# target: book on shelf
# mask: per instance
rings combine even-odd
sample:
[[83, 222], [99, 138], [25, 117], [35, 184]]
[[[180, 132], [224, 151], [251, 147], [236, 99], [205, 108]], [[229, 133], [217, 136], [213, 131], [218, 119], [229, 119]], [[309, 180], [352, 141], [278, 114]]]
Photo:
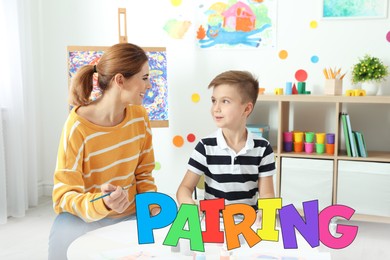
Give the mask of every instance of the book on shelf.
[[359, 157], [358, 152], [356, 139], [355, 139], [352, 130], [353, 132], [351, 125], [350, 118], [348, 113], [346, 113], [346, 117], [348, 133], [351, 149], [352, 156], [355, 157]]
[[360, 158], [361, 157], [367, 157], [367, 150], [366, 145], [364, 139], [364, 137], [362, 133], [358, 131], [353, 131], [353, 133], [358, 145], [358, 150]]
[[346, 147], [346, 151], [348, 156], [350, 157], [352, 156], [351, 151], [350, 143], [347, 125], [346, 117], [346, 113], [341, 113], [341, 118], [343, 130], [344, 136]]

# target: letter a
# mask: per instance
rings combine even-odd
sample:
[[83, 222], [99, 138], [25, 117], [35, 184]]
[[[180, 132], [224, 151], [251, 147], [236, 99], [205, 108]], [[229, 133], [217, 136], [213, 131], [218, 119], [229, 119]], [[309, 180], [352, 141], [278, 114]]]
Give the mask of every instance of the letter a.
[[[176, 218], [171, 227], [163, 243], [165, 245], [176, 246], [180, 238], [185, 238], [190, 240], [190, 249], [193, 251], [197, 251], [204, 252], [204, 245], [202, 239], [202, 235], [199, 217], [198, 211], [198, 207], [196, 205], [188, 204], [181, 204], [180, 208]], [[188, 229], [185, 229], [185, 227], [188, 220]]]

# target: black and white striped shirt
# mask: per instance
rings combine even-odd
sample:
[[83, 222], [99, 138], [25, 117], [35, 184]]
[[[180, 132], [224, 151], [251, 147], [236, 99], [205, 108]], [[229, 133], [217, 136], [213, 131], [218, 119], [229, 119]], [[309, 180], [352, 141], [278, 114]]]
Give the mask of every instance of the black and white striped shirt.
[[188, 163], [188, 169], [193, 172], [200, 175], [205, 174], [205, 199], [224, 198], [226, 205], [240, 203], [247, 204], [257, 209], [258, 189], [258, 178], [265, 177], [275, 174], [275, 160], [273, 151], [269, 142], [265, 139], [259, 136], [254, 135], [247, 128], [247, 139], [245, 147], [237, 153], [228, 146], [223, 136], [222, 130], [218, 129], [216, 132], [209, 136], [200, 140], [193, 151]]

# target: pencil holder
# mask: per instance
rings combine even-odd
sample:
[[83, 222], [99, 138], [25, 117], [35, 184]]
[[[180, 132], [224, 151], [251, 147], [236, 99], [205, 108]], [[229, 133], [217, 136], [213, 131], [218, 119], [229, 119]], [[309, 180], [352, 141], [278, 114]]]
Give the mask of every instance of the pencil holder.
[[342, 95], [342, 80], [338, 79], [326, 79], [325, 82], [324, 94], [327, 95]]

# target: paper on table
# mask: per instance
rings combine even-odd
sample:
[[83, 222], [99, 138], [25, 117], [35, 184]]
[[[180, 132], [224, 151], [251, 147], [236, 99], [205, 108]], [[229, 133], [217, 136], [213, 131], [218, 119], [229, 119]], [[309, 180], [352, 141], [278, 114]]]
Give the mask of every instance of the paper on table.
[[162, 259], [160, 260], [168, 259], [172, 259], [172, 254], [169, 247], [165, 246], [159, 246], [148, 244], [147, 245], [127, 246], [123, 248], [107, 250], [102, 252], [90, 254], [91, 259], [100, 260], [115, 259], [122, 260], [145, 259]]
[[[130, 221], [125, 221], [89, 232], [88, 234], [124, 244], [134, 244], [138, 245], [138, 235], [137, 224], [136, 220], [128, 220]], [[153, 232], [155, 241], [163, 241], [169, 231], [170, 226], [160, 229], [155, 229]]]

